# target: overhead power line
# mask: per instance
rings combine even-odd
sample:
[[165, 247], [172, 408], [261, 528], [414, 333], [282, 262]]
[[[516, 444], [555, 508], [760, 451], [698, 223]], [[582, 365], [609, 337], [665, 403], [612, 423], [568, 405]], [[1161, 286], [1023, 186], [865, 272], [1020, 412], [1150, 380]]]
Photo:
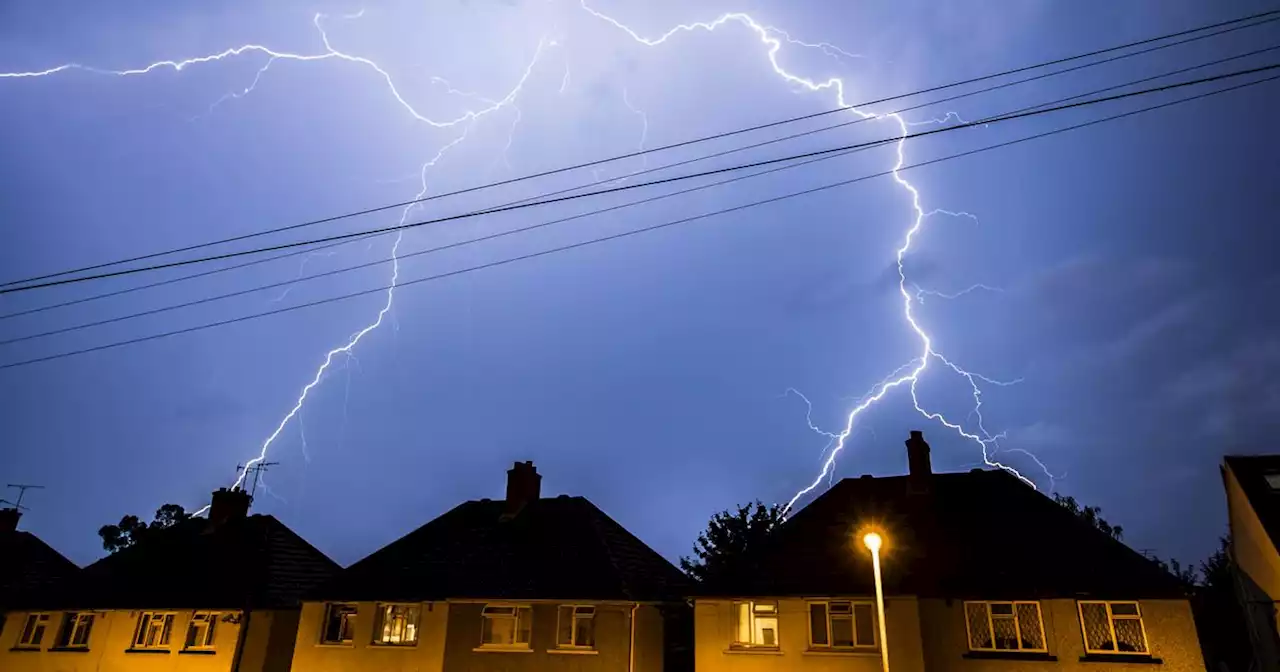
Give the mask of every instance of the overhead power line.
[[[4, 320], [90, 302], [200, 278], [315, 252], [382, 236], [387, 233], [371, 233], [354, 239], [342, 240], [305, 249], [292, 250], [281, 254], [172, 278], [22, 310], [0, 315], [0, 320]], [[1238, 25], [1164, 44], [1034, 76], [1019, 79], [898, 109], [889, 114], [901, 114], [920, 109], [1106, 64], [1278, 21], [1280, 16], [1272, 16], [1257, 22]], [[633, 172], [617, 180], [628, 179], [812, 135], [861, 123], [870, 118], [860, 118], [809, 130]], [[1092, 92], [1097, 93], [1168, 76], [1271, 51], [1271, 47], [1186, 68]], [[587, 183], [502, 204], [499, 208], [572, 192], [598, 185], [598, 183]], [[1082, 94], [1043, 104], [1050, 105], [1092, 94]], [[389, 259], [375, 263], [390, 263]]]
[[[171, 262], [93, 275], [0, 289], [0, 294], [13, 293], [197, 264], [366, 236], [415, 228], [427, 225], [507, 212], [682, 181], [829, 154], [857, 148], [880, 146], [897, 142], [903, 136], [897, 136], [764, 160], [679, 176], [524, 203], [368, 230]], [[983, 125], [1039, 115], [1067, 109], [1127, 98], [1267, 71], [1280, 67], [1280, 63], [1250, 69], [1082, 102], [1007, 115], [983, 123]], [[976, 124], [970, 123], [919, 132], [905, 137], [922, 137], [972, 127]]]
[[92, 265], [4, 282], [0, 287], [8, 287], [130, 263], [322, 224], [497, 187], [674, 149], [820, 117], [856, 108], [871, 106], [899, 99], [976, 83], [1113, 52], [1222, 27], [1280, 15], [1280, 10], [1271, 10], [1242, 17], [1148, 38], [1053, 60], [1032, 64], [995, 73], [878, 99], [696, 138], [666, 145], [480, 185], [449, 192], [365, 209], [203, 243], [185, 246]]
[[[1280, 74], [1101, 118], [904, 166], [895, 170], [889, 170], [840, 181], [749, 203], [592, 239], [411, 280], [398, 282], [394, 287], [399, 288], [438, 280], [536, 258], [702, 220], [716, 216], [749, 209], [901, 172], [990, 151], [1087, 127], [1262, 84], [1280, 79]], [[234, 324], [386, 291], [393, 287], [388, 285], [359, 291], [296, 305], [160, 333], [0, 365], [0, 370], [25, 366]]]
[[[583, 213], [416, 251], [397, 255], [396, 259], [401, 261], [405, 259], [489, 241], [623, 209], [692, 193], [844, 156], [872, 148], [869, 146], [859, 146], [836, 153], [818, 156], [796, 163], [784, 165], [678, 191], [661, 194]], [[161, 307], [1, 340], [0, 346], [13, 344], [154, 315], [281, 287], [285, 287], [358, 270], [391, 263], [392, 259], [380, 259], [292, 279], [276, 282]], [[1035, 110], [1044, 112], [1059, 111], [1060, 108], [1046, 109], [1064, 102], [1097, 95], [1110, 91], [1280, 49], [1277, 45], [1170, 71], [1014, 110], [966, 123], [967, 127], [980, 126], [1006, 120], [1012, 115]], [[1156, 90], [1134, 91], [1132, 95], [1146, 95]], [[1098, 99], [1087, 104], [1096, 104], [1107, 99]], [[953, 131], [962, 126], [950, 127]], [[1193, 83], [1204, 83], [1204, 79]]]

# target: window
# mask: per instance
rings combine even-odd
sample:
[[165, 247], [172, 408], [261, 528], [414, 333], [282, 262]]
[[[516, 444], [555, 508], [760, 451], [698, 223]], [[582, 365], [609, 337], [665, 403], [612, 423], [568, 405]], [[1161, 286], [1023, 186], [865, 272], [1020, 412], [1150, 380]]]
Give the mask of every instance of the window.
[[349, 604], [332, 603], [327, 605], [321, 639], [321, 644], [351, 644], [353, 640], [354, 628], [357, 609], [355, 605]]
[[214, 647], [214, 641], [216, 626], [219, 614], [215, 612], [199, 611], [194, 613], [189, 623], [184, 645], [184, 649], [210, 649]]
[[400, 645], [409, 646], [416, 645], [418, 637], [418, 626], [420, 611], [420, 606], [416, 604], [379, 604], [375, 615], [373, 643], [383, 645]]
[[167, 647], [169, 643], [174, 614], [170, 613], [150, 612], [142, 612], [139, 617], [132, 644], [134, 649], [155, 649]]
[[1078, 602], [1086, 653], [1123, 653], [1148, 654], [1148, 650], [1138, 602], [1100, 602]]
[[744, 602], [734, 602], [734, 640], [731, 645], [736, 648], [778, 648], [778, 629], [777, 604], [773, 602]]
[[42, 642], [49, 620], [49, 614], [29, 614], [26, 619], [17, 646], [19, 648], [39, 648]]
[[872, 648], [876, 647], [874, 606], [871, 602], [828, 601], [809, 603], [810, 625], [810, 648]]
[[482, 612], [482, 630], [481, 645], [485, 647], [506, 648], [528, 648], [530, 640], [531, 616], [531, 608], [527, 606], [501, 605], [486, 605]]
[[969, 645], [970, 650], [987, 651], [1024, 651], [1047, 652], [1039, 603], [1034, 601], [1018, 602], [964, 602]]
[[565, 648], [590, 649], [594, 647], [594, 628], [595, 606], [560, 606], [558, 610], [558, 624], [557, 647]]
[[87, 648], [94, 620], [94, 614], [83, 612], [68, 612], [64, 616], [61, 630], [55, 646], [61, 648]]

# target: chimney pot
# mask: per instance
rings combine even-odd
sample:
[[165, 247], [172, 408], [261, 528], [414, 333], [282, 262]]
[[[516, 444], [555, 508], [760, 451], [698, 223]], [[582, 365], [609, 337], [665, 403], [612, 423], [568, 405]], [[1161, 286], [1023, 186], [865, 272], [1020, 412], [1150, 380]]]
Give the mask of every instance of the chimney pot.
[[211, 527], [215, 528], [232, 521], [246, 519], [253, 497], [241, 489], [221, 488], [213, 492], [209, 512], [209, 522]]
[[22, 512], [16, 508], [4, 508], [0, 510], [0, 533], [9, 532], [15, 532]]
[[908, 487], [913, 492], [928, 492], [931, 472], [930, 448], [928, 443], [924, 440], [922, 431], [912, 430], [909, 438], [905, 443], [907, 449], [908, 463]]
[[504, 515], [509, 517], [517, 514], [529, 501], [535, 501], [540, 498], [541, 475], [537, 471], [532, 461], [515, 462], [513, 466], [507, 473], [508, 474]]

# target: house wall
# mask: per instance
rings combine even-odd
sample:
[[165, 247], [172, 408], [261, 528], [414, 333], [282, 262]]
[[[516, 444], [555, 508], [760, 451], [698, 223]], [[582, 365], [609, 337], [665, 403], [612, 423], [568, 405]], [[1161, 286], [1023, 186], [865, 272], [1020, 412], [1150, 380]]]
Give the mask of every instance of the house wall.
[[[695, 669], [699, 672], [878, 672], [882, 669], [880, 652], [829, 652], [809, 651], [809, 615], [807, 601], [798, 599], [778, 599], [778, 649], [774, 651], [730, 651], [733, 634], [732, 600], [696, 600], [694, 610], [695, 650]], [[890, 667], [896, 672], [921, 672], [925, 669], [921, 643], [919, 603], [913, 597], [893, 597], [886, 599], [885, 612]], [[865, 596], [854, 599], [869, 599]]]
[[418, 643], [414, 646], [381, 646], [373, 644], [373, 624], [377, 602], [358, 602], [353, 641], [350, 645], [329, 645], [320, 643], [325, 611], [325, 602], [308, 602], [303, 605], [299, 622], [293, 642], [292, 669], [299, 672], [436, 672], [442, 671], [445, 644], [445, 634], [450, 606], [443, 602], [426, 602], [421, 605]]
[[1280, 600], [1280, 556], [1231, 469], [1227, 467], [1223, 471], [1227, 499], [1233, 559], [1240, 569], [1247, 573], [1255, 586], [1264, 591], [1272, 601]]
[[[595, 651], [590, 653], [556, 651], [557, 607], [555, 603], [532, 603], [532, 621], [530, 649], [520, 652], [480, 650], [483, 603], [454, 603], [450, 606], [447, 642], [445, 648], [445, 669], [449, 672], [627, 672], [630, 663], [631, 617], [633, 604], [598, 604], [595, 620]], [[663, 672], [663, 621], [657, 606], [641, 605], [636, 609], [635, 672]]]
[[[920, 628], [923, 633], [925, 668], [930, 672], [1006, 672], [1012, 663], [1008, 660], [972, 659], [964, 657], [968, 652], [967, 630], [962, 600], [921, 599], [920, 604]], [[1162, 660], [1161, 672], [1204, 672], [1205, 668], [1189, 603], [1185, 600], [1143, 600], [1139, 602], [1151, 655]], [[1017, 670], [1027, 670], [1097, 672], [1099, 663], [1080, 661], [1085, 654], [1082, 632], [1075, 599], [1040, 601], [1048, 652], [1056, 661], [1016, 661]], [[1150, 663], [1106, 663], [1106, 670], [1152, 670]], [[892, 645], [893, 632], [889, 636]]]
[[118, 610], [114, 611], [98, 611], [91, 631], [87, 650], [51, 651], [62, 620], [63, 612], [41, 612], [50, 614], [50, 626], [45, 633], [39, 650], [14, 650], [29, 612], [9, 612], [0, 633], [0, 670], [11, 672], [231, 672], [242, 625], [220, 620], [215, 629], [213, 652], [182, 652], [188, 625], [193, 612], [176, 610], [169, 648], [164, 652], [129, 652], [140, 611]]

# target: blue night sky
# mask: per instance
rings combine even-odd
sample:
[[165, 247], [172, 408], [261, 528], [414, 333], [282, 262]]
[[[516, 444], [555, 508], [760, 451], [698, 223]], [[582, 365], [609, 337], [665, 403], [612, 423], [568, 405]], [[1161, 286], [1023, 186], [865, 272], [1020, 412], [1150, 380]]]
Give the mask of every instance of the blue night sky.
[[[857, 400], [923, 349], [903, 316], [893, 256], [915, 216], [908, 192], [889, 178], [879, 179], [634, 237], [400, 289], [382, 323], [334, 361], [275, 441], [255, 510], [274, 514], [341, 563], [350, 563], [468, 498], [499, 497], [512, 460], [535, 460], [545, 493], [585, 495], [669, 558], [686, 553], [711, 512], [756, 498], [784, 503], [818, 476], [827, 439], [807, 427], [805, 394], [816, 426], [838, 432]], [[14, 279], [232, 236], [398, 201], [439, 193], [834, 107], [834, 90], [808, 91], [772, 71], [767, 44], [740, 22], [678, 34], [650, 47], [571, 0], [360, 3], [111, 2], [41, 1], [0, 5], [0, 73], [36, 72], [71, 62], [90, 67], [0, 82], [0, 278]], [[1279, 283], [1274, 115], [1280, 88], [1276, 83], [903, 173], [919, 190], [922, 208], [969, 212], [928, 216], [903, 266], [911, 283], [943, 293], [990, 286], [951, 300], [929, 295], [914, 310], [937, 350], [961, 367], [1016, 386], [982, 384], [984, 427], [1001, 438], [995, 457], [1037, 483], [1100, 506], [1132, 546], [1189, 561], [1203, 558], [1226, 528], [1218, 465], [1222, 453], [1271, 452], [1280, 421]], [[378, 294], [117, 349], [0, 371], [0, 482], [42, 483], [22, 524], [81, 564], [101, 555], [97, 527], [172, 501], [196, 509], [262, 447], [331, 351], [375, 321], [387, 295]], [[777, 55], [787, 72], [816, 81], [840, 77], [853, 103], [1259, 12], [1262, 2], [847, 1], [592, 2], [591, 7], [654, 40], [677, 25], [739, 10], [792, 36]], [[896, 159], [892, 146], [515, 236], [402, 260], [400, 280], [428, 276], [884, 170]], [[0, 320], [1, 340], [388, 258], [395, 237], [382, 238], [67, 308]], [[387, 284], [392, 268], [387, 264], [120, 323], [0, 346], [0, 364], [246, 315]], [[1275, 24], [904, 115], [912, 123], [955, 113], [970, 120], [1278, 43]], [[924, 429], [937, 471], [981, 466], [980, 446], [918, 413], [902, 386], [859, 415], [833, 477], [903, 473], [907, 431]], [[844, 120], [847, 114], [422, 205], [410, 220], [455, 214]], [[912, 140], [903, 148], [909, 164], [1149, 104], [1145, 99]], [[633, 200], [634, 192], [415, 229], [404, 235], [401, 254]], [[922, 405], [978, 432], [969, 382], [932, 359], [917, 386]], [[713, 167], [895, 135], [893, 121], [874, 121], [697, 165]], [[178, 270], [0, 297], [0, 315], [189, 273]], [[274, 60], [259, 51], [126, 77], [105, 72], [210, 55], [251, 43], [296, 56], [326, 54], [316, 12], [334, 50], [357, 59]], [[396, 224], [395, 210], [252, 241], [272, 243]], [[1196, 72], [1195, 76], [1276, 62], [1275, 51]]]

